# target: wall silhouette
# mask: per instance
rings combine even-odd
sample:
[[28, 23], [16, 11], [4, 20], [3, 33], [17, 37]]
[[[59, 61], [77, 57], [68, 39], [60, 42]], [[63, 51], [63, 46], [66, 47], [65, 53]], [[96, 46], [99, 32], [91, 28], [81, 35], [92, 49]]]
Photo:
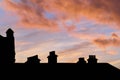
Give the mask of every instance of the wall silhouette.
[[0, 64], [11, 64], [15, 63], [15, 50], [14, 37], [14, 33], [12, 29], [8, 29], [6, 32], [6, 37], [4, 37], [0, 35]]

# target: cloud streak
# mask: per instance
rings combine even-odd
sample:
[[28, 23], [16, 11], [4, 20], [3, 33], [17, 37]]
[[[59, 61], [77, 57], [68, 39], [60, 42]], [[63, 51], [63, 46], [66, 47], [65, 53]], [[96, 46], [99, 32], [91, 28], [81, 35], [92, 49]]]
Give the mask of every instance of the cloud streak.
[[103, 39], [102, 37], [94, 40], [93, 42], [98, 46], [101, 47], [105, 47], [103, 48], [107, 47], [111, 47], [109, 46], [114, 47], [119, 47], [120, 45], [120, 38], [117, 34], [113, 33], [110, 38], [104, 37]]
[[66, 49], [58, 53], [68, 53], [74, 51], [81, 50], [79, 49], [84, 49], [91, 45], [91, 43], [87, 42], [83, 42], [83, 43], [75, 45], [72, 46], [74, 47], [67, 49]]

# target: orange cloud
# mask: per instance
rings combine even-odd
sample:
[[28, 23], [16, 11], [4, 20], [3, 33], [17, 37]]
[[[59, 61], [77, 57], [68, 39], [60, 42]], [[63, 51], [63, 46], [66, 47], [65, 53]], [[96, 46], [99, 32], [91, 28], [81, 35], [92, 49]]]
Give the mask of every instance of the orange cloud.
[[49, 19], [45, 18], [44, 13], [45, 12], [44, 5], [40, 4], [41, 3], [36, 3], [36, 1], [40, 2], [37, 0], [21, 0], [20, 3], [15, 2], [11, 0], [5, 0], [4, 2], [6, 6], [4, 7], [8, 10], [11, 10], [15, 12], [16, 12], [20, 19], [20, 23], [18, 24], [22, 24], [20, 25], [32, 28], [39, 28], [51, 31], [55, 30], [53, 31], [55, 31], [59, 30], [57, 26], [57, 25], [56, 21], [48, 20]]
[[115, 47], [113, 46], [117, 47], [120, 46], [120, 39], [118, 35], [114, 33], [113, 33], [110, 38], [99, 38], [94, 40], [93, 42], [100, 47], [111, 47], [109, 46]]
[[[120, 15], [119, 17], [120, 11], [120, 7], [119, 3], [120, 1], [118, 0], [84, 0], [48, 0], [21, 0], [17, 1], [9, 0], [4, 0], [4, 3], [7, 4], [6, 7], [7, 8], [14, 11], [19, 15], [21, 24], [22, 24], [29, 27], [35, 27], [43, 29], [52, 30], [57, 31], [55, 30], [59, 30], [59, 27], [58, 22], [62, 22], [65, 23], [66, 20], [73, 19], [71, 20], [75, 19], [76, 21], [82, 17], [80, 16], [84, 16], [88, 18], [89, 19], [95, 20], [97, 22], [108, 24], [108, 23], [113, 24], [118, 24], [119, 26], [120, 20]], [[45, 12], [51, 12], [55, 14], [55, 18], [52, 20], [47, 19], [44, 15]], [[64, 24], [62, 25], [64, 26]]]

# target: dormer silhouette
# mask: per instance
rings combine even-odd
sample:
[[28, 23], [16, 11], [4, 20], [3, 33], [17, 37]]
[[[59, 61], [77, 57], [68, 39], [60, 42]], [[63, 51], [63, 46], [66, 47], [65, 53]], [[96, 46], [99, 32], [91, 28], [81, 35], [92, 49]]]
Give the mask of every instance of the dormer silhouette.
[[27, 62], [25, 63], [30, 64], [39, 64], [41, 60], [38, 58], [38, 55], [37, 55], [27, 58]]
[[88, 64], [96, 64], [97, 62], [96, 56], [94, 55], [89, 55]]
[[80, 60], [76, 63], [81, 64], [86, 64], [86, 62], [84, 58], [85, 57], [82, 57], [78, 59]]
[[48, 60], [48, 63], [51, 64], [56, 64], [57, 62], [57, 57], [58, 57], [55, 53], [55, 51], [51, 51], [49, 54], [48, 58], [47, 56]]
[[8, 29], [6, 32], [6, 37], [4, 37], [0, 35], [0, 64], [11, 64], [15, 63], [15, 48], [14, 37], [14, 33], [12, 29]]

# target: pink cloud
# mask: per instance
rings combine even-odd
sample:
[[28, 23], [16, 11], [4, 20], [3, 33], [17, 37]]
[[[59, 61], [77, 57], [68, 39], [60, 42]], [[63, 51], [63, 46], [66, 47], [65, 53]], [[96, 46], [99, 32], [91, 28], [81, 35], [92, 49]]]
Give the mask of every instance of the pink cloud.
[[[84, 16], [88, 18], [88, 19], [95, 20], [95, 21], [100, 23], [115, 24], [119, 25], [120, 21], [120, 15], [119, 17], [120, 11], [120, 9], [119, 0], [85, 0], [48, 0], [20, 0], [18, 1], [6, 0], [3, 2], [7, 5], [5, 7], [8, 9], [13, 11], [19, 16], [20, 20], [20, 24], [24, 25], [31, 28], [31, 27], [36, 28], [44, 29], [52, 31], [58, 31], [59, 29], [59, 27], [58, 22], [62, 22], [65, 23], [65, 21], [71, 19], [75, 19], [76, 21], [82, 17], [80, 16]], [[45, 18], [44, 13], [47, 12], [53, 12], [55, 15], [55, 19], [51, 20]], [[64, 24], [63, 25], [64, 27]]]

